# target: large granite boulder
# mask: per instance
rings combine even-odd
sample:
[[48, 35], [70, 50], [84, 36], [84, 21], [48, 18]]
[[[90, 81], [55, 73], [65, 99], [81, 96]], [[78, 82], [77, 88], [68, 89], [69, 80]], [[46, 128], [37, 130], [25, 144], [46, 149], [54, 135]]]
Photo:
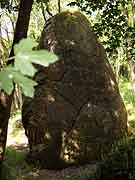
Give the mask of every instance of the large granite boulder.
[[105, 51], [103, 47], [93, 32], [88, 20], [80, 12], [73, 13], [67, 12], [63, 12], [49, 19], [42, 33], [39, 46], [40, 49], [47, 49], [55, 53], [59, 56], [59, 61], [46, 68], [38, 67], [38, 72], [35, 78], [39, 85], [36, 87], [34, 99], [25, 98], [23, 106], [22, 117], [24, 128], [29, 141], [31, 156], [40, 162], [43, 166], [51, 168], [57, 167], [62, 162], [76, 163], [77, 164], [88, 163], [94, 160], [99, 160], [108, 153], [113, 142], [126, 134], [127, 126], [127, 115], [125, 107], [121, 98], [115, 76], [107, 59]]

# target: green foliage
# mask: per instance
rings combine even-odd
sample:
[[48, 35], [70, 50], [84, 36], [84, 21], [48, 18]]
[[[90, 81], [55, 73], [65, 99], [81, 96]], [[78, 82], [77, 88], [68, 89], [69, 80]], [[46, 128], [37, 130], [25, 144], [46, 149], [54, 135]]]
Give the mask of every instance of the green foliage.
[[26, 156], [26, 152], [16, 151], [15, 149], [11, 148], [7, 148], [6, 152], [5, 157], [6, 158], [3, 164], [3, 166], [1, 180], [35, 180], [37, 179], [36, 176], [32, 175], [35, 173], [33, 173], [34, 167], [31, 166], [27, 164], [27, 162], [25, 160]]
[[1, 0], [0, 5], [1, 8], [7, 8], [5, 7], [9, 6], [10, 2], [9, 0]]
[[[109, 57], [112, 57], [114, 54], [117, 55], [119, 54], [119, 47], [123, 47], [125, 55], [127, 56], [126, 51], [128, 51], [128, 52], [133, 59], [135, 59], [135, 37], [134, 18], [134, 10], [135, 4], [134, 6], [134, 1], [128, 0], [114, 0], [116, 1], [108, 0], [100, 0], [96, 1], [90, 0], [74, 0], [73, 2], [68, 5], [74, 6], [78, 6], [80, 10], [87, 14], [87, 15], [94, 18], [93, 23], [92, 23], [94, 31], [103, 43], [104, 44]], [[114, 61], [116, 60], [115, 58]]]
[[93, 28], [96, 34], [101, 38], [102, 38], [102, 42], [106, 45], [107, 48], [106, 48], [108, 52], [112, 52], [114, 50], [118, 47], [120, 47], [122, 41], [124, 36], [125, 38], [127, 26], [127, 20], [123, 12], [123, 6], [126, 6], [128, 2], [127, 1], [127, 0], [122, 1], [120, 0], [110, 1], [112, 0], [106, 1], [108, 0], [103, 1], [99, 1], [85, 0], [86, 1], [78, 0], [80, 1], [75, 1], [70, 4], [71, 5], [77, 5], [80, 9], [80, 10], [84, 12], [88, 15], [90, 16], [94, 13], [96, 17], [95, 20], [95, 22], [93, 22]]
[[111, 179], [115, 179], [120, 178], [121, 180], [123, 176], [123, 179], [125, 176], [131, 177], [128, 179], [133, 179], [135, 178], [134, 174], [135, 156], [135, 141], [134, 137], [126, 137], [122, 139], [121, 139], [116, 143], [113, 145], [112, 150], [108, 156], [104, 161], [102, 165], [102, 175], [104, 178]]
[[46, 67], [50, 65], [49, 64], [53, 63], [58, 60], [57, 56], [45, 50], [33, 50], [33, 49], [37, 44], [33, 41], [30, 39], [22, 39], [19, 44], [15, 45], [14, 49], [15, 55], [15, 59], [14, 66], [8, 66], [1, 71], [0, 74], [0, 88], [4, 90], [7, 94], [11, 94], [13, 90], [14, 86], [13, 84], [16, 83], [21, 87], [22, 91], [26, 96], [33, 97], [34, 93], [34, 86], [38, 85], [37, 84], [32, 78], [35, 74], [37, 71], [33, 64], [38, 64]]
[[131, 115], [135, 113], [135, 95], [131, 86], [131, 84], [127, 79], [123, 78], [124, 79], [120, 79], [119, 86], [121, 95], [123, 99], [126, 106], [126, 108], [129, 116], [130, 115]]
[[12, 0], [13, 1], [9, 0], [1, 0], [0, 3], [0, 8], [3, 9], [7, 9], [9, 13], [13, 12], [14, 11], [18, 11], [18, 6], [17, 8], [14, 4], [14, 1]]

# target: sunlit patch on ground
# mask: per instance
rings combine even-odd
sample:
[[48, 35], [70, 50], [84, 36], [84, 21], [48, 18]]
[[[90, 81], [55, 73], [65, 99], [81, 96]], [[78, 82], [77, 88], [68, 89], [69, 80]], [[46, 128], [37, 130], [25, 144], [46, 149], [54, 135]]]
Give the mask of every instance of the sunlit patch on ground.
[[16, 146], [16, 147], [20, 145], [20, 144], [24, 146], [25, 147], [27, 146], [28, 142], [27, 137], [25, 135], [24, 129], [23, 129], [21, 121], [21, 114], [22, 113], [18, 112], [13, 116], [11, 117], [9, 121], [8, 132], [7, 142], [7, 146]]

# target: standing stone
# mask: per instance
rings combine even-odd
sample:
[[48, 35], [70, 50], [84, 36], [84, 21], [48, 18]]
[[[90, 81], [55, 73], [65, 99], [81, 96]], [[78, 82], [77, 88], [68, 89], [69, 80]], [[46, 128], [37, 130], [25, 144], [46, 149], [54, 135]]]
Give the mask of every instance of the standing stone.
[[58, 62], [46, 68], [42, 67], [38, 67], [38, 72], [35, 78], [38, 83], [35, 91], [35, 95], [33, 99], [25, 99], [24, 101], [22, 117], [24, 127], [29, 141], [31, 156], [40, 162], [41, 165], [48, 168], [55, 168], [59, 166], [64, 166], [63, 162], [73, 163], [77, 164], [88, 163], [94, 160], [99, 160], [108, 153], [113, 142], [121, 137], [126, 133], [127, 127], [127, 115], [125, 107], [121, 98], [115, 76], [107, 59], [105, 51], [103, 47], [93, 32], [89, 22], [81, 13], [77, 12], [73, 13], [67, 12], [63, 12], [49, 19], [44, 29], [40, 40], [39, 49], [46, 49], [57, 54], [59, 58]]

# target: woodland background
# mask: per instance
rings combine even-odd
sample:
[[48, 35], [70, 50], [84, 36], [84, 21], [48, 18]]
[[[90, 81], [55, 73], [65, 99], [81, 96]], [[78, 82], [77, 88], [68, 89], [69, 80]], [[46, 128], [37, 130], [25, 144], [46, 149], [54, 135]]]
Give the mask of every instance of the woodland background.
[[[117, 81], [119, 85], [120, 91], [125, 103], [128, 112], [128, 116], [131, 133], [134, 133], [134, 129], [135, 109], [135, 0], [79, 0], [77, 1], [69, 0], [66, 1], [62, 0], [2, 0], [0, 2], [0, 68], [6, 67], [7, 64], [13, 64], [13, 59], [7, 62], [7, 58], [14, 56], [14, 51], [13, 46], [17, 43], [23, 38], [29, 37], [38, 43], [43, 28], [47, 20], [54, 15], [60, 12], [65, 11], [80, 11], [87, 16], [95, 33], [103, 44], [106, 50], [109, 61], [111, 64], [113, 69], [116, 76]], [[21, 107], [22, 103], [22, 96], [20, 88], [16, 84], [14, 92], [10, 95], [4, 94], [1, 91], [0, 97], [4, 97], [6, 101], [7, 106], [3, 108], [3, 103], [1, 100], [0, 107], [0, 128], [2, 132], [0, 138], [0, 160], [2, 165], [4, 156], [6, 144], [7, 135], [8, 119], [12, 116], [9, 127], [13, 129], [16, 135], [22, 131], [22, 129], [15, 128], [16, 126], [15, 116], [17, 117], [20, 112]], [[17, 157], [15, 149], [7, 149], [7, 153], [10, 161], [6, 162], [10, 170], [13, 171], [13, 178], [18, 176], [21, 180], [21, 175], [14, 171], [10, 166], [16, 166], [16, 163], [23, 161], [25, 168], [26, 172], [33, 168], [27, 166], [24, 162], [24, 154]], [[19, 158], [13, 164], [13, 157]], [[29, 178], [34, 178], [33, 175]], [[14, 139], [17, 136], [13, 136]]]

